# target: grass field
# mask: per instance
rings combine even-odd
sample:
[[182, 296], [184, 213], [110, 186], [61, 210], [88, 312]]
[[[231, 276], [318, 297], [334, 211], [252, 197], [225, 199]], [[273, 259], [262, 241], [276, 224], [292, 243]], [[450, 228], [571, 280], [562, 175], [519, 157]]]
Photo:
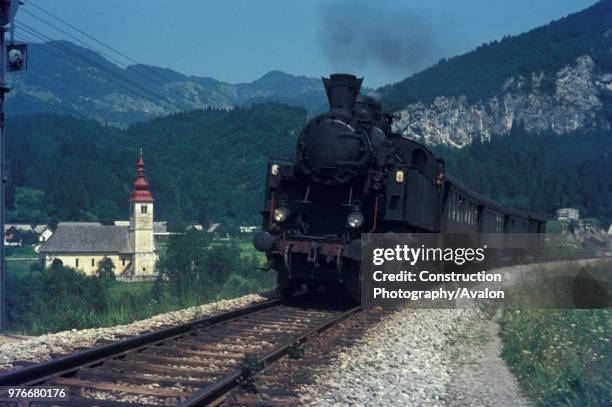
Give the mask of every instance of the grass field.
[[[214, 284], [178, 288], [177, 284], [169, 282], [123, 282], [107, 279], [89, 278], [71, 269], [39, 271], [32, 271], [31, 266], [38, 263], [38, 258], [28, 256], [33, 250], [20, 250], [7, 257], [9, 332], [19, 334], [36, 335], [70, 329], [78, 329], [125, 324], [158, 314], [223, 299], [233, 298], [247, 294], [268, 291], [274, 288], [276, 276], [274, 272], [262, 272], [256, 268], [263, 263], [264, 256], [254, 250], [250, 242], [238, 242], [242, 261], [234, 262], [233, 250], [227, 252], [226, 262], [232, 268], [218, 271], [228, 273], [226, 279]], [[235, 242], [215, 241], [213, 245], [235, 244]], [[257, 260], [252, 260], [254, 254]]]
[[502, 337], [504, 341], [503, 356], [517, 377], [526, 394], [539, 405], [592, 406], [609, 405], [612, 389], [612, 347], [610, 342], [612, 335], [612, 313], [607, 308], [597, 310], [522, 310], [506, 311], [502, 321]]
[[[254, 255], [260, 260], [265, 262], [265, 254], [256, 250], [250, 240], [246, 241], [241, 240], [239, 243], [241, 257], [246, 257]], [[218, 240], [211, 243], [214, 245], [227, 245], [232, 244], [233, 241], [229, 240]]]
[[26, 245], [21, 247], [5, 247], [5, 253], [7, 258], [12, 257], [28, 257], [37, 258], [38, 254], [34, 250], [33, 246]]
[[[612, 310], [608, 308], [598, 309], [543, 309], [549, 304], [560, 303], [553, 300], [557, 297], [566, 296], [571, 298], [571, 290], [566, 283], [558, 279], [558, 284], [524, 284], [517, 289], [525, 291], [539, 289], [538, 294], [544, 301], [539, 306], [528, 309], [511, 309], [504, 312], [501, 322], [501, 335], [504, 345], [502, 355], [516, 376], [523, 390], [537, 405], [546, 406], [552, 405], [571, 406], [597, 406], [610, 405], [612, 397]], [[591, 271], [610, 272], [611, 263], [594, 266]]]

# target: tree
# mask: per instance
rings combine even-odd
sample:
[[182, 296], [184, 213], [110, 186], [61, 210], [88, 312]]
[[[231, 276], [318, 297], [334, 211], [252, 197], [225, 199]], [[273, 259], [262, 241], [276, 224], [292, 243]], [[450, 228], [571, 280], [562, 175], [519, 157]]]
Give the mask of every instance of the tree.
[[104, 199], [98, 203], [92, 212], [102, 224], [109, 225], [113, 224], [114, 221], [118, 219], [119, 215], [119, 211], [116, 203], [108, 199]]
[[194, 299], [209, 297], [221, 291], [225, 282], [232, 273], [239, 272], [241, 265], [239, 245], [212, 244], [210, 237], [206, 232], [191, 229], [184, 233], [171, 236], [168, 242], [167, 249], [161, 256], [158, 266], [162, 273], [176, 291], [176, 296], [186, 303]]
[[98, 267], [95, 275], [99, 278], [109, 280], [115, 280], [115, 273], [114, 275], [115, 266], [112, 260], [108, 257], [104, 257], [103, 259], [98, 262]]
[[29, 223], [42, 223], [47, 221], [48, 217], [45, 206], [45, 195], [44, 191], [27, 187], [15, 187], [14, 205], [14, 209], [8, 213], [8, 217], [11, 221]]

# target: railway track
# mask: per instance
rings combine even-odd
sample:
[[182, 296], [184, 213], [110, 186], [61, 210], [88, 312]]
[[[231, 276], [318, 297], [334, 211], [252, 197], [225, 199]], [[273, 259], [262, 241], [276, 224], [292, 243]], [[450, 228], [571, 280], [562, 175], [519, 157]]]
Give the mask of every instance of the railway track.
[[244, 308], [83, 351], [61, 358], [6, 373], [0, 376], [0, 386], [37, 386], [62, 387], [68, 390], [69, 401], [45, 402], [29, 402], [31, 406], [51, 404], [65, 406], [173, 405], [192, 406], [207, 405], [217, 400], [237, 385], [248, 386], [251, 377], [259, 371], [287, 354], [300, 350], [300, 345], [361, 310], [308, 304], [308, 300], [303, 297], [295, 299], [293, 304], [284, 304], [279, 300], [271, 300]]

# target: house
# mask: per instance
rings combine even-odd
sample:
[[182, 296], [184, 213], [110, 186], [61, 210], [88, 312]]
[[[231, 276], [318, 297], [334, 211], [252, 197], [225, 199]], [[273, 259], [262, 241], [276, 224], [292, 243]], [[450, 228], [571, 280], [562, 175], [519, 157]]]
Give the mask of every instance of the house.
[[251, 233], [255, 233], [259, 228], [259, 226], [240, 226], [239, 229], [240, 229], [240, 233], [250, 234]]
[[21, 246], [21, 243], [20, 234], [17, 228], [13, 225], [5, 225], [4, 228], [4, 245], [7, 246]]
[[4, 229], [4, 244], [7, 246], [22, 246], [24, 240], [27, 240], [34, 232], [30, 224], [23, 224], [15, 223], [13, 224], [5, 224]]
[[168, 230], [167, 221], [160, 221], [158, 222], [154, 222], [153, 227], [154, 239], [155, 237], [156, 242], [158, 241], [162, 241], [166, 240], [172, 235], [173, 235], [177, 233], [169, 232]]
[[21, 233], [31, 233], [33, 232], [33, 228], [28, 224], [23, 224], [16, 223], [12, 224], [8, 224], [7, 226], [11, 226]]
[[51, 237], [41, 245], [39, 252], [44, 268], [58, 264], [78, 269], [88, 275], [93, 275], [97, 272], [99, 260], [110, 258], [115, 268], [115, 273], [119, 279], [131, 281], [153, 280], [157, 278], [156, 262], [158, 258], [158, 250], [154, 238], [154, 200], [145, 177], [144, 159], [141, 151], [137, 164], [137, 176], [129, 199], [130, 209], [130, 218], [125, 224], [103, 225], [97, 222], [60, 222]]
[[221, 223], [213, 223], [208, 227], [207, 232], [208, 233], [212, 235], [213, 239], [222, 239], [226, 240], [230, 238], [229, 232], [223, 227]]
[[557, 210], [557, 219], [560, 221], [578, 221], [579, 219], [579, 210], [574, 208], [562, 208]]
[[37, 235], [39, 242], [44, 242], [48, 240], [50, 238], [53, 233], [52, 229], [47, 225], [45, 224], [42, 224], [34, 226], [33, 230], [36, 235]]

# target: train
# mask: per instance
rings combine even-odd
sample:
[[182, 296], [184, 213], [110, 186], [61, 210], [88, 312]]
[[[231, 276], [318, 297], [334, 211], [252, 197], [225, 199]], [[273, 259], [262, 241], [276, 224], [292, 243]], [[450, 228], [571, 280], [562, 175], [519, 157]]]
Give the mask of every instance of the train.
[[[330, 110], [309, 120], [298, 136], [295, 159], [271, 159], [267, 166], [261, 231], [255, 234], [253, 241], [256, 250], [265, 252], [269, 268], [277, 271], [278, 290], [284, 298], [304, 287], [314, 290], [321, 286], [341, 288], [358, 300], [360, 294], [361, 279], [360, 270], [362, 233], [504, 233], [538, 237], [545, 232], [545, 220], [534, 214], [504, 206], [468, 188], [457, 179], [446, 173], [444, 161], [436, 156], [423, 144], [392, 131], [393, 115], [382, 111], [380, 102], [373, 98], [359, 93], [363, 79], [350, 74], [334, 74], [322, 78]], [[526, 247], [534, 242], [518, 242]]]

